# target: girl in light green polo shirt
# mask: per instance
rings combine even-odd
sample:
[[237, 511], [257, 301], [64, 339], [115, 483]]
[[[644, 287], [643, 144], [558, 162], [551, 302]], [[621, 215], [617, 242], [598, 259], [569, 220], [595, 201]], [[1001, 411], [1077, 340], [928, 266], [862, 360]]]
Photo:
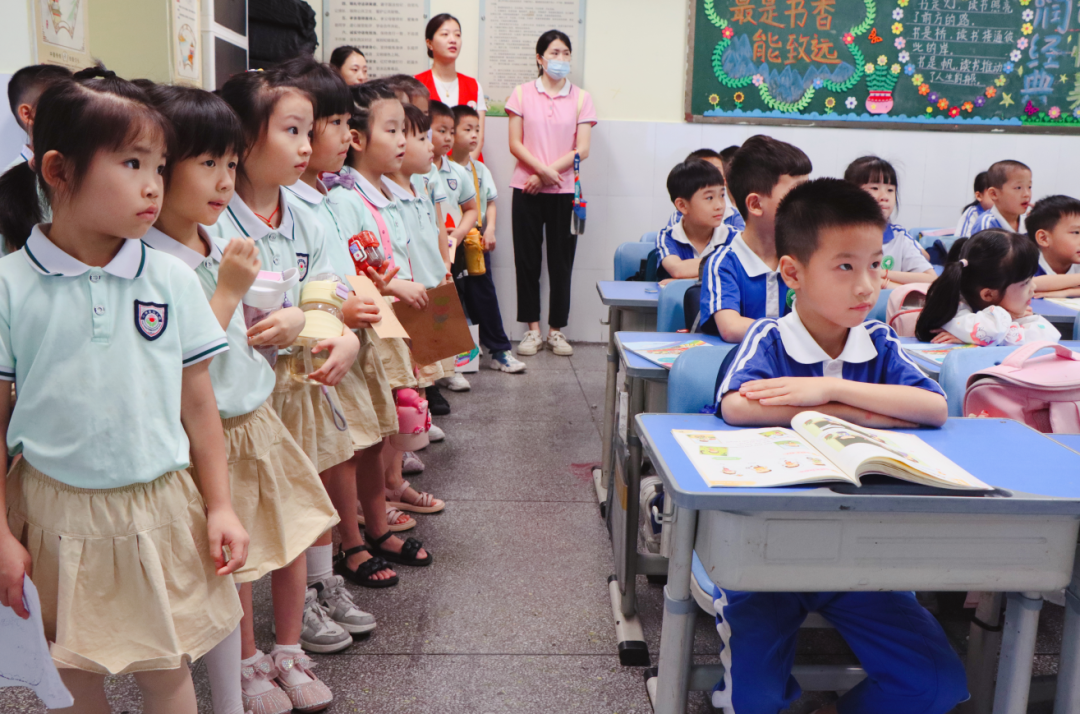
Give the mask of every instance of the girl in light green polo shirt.
[[0, 379], [17, 384], [18, 400], [11, 412], [10, 389], [0, 389], [0, 416], [7, 443], [0, 465], [6, 473], [9, 455], [21, 454], [0, 497], [0, 603], [25, 618], [22, 581], [31, 566], [53, 659], [78, 711], [99, 710], [105, 702], [104, 681], [109, 673], [133, 672], [147, 711], [194, 714], [197, 706], [188, 666], [235, 630], [243, 613], [231, 574], [245, 564], [248, 536], [232, 508], [223, 431], [211, 385], [209, 359], [228, 350], [227, 339], [190, 268], [138, 241], [157, 218], [162, 200], [167, 125], [141, 89], [112, 75], [80, 84], [62, 81], [45, 92], [38, 103], [35, 125], [35, 169], [51, 198], [53, 222], [36, 226], [22, 249], [0, 260]]

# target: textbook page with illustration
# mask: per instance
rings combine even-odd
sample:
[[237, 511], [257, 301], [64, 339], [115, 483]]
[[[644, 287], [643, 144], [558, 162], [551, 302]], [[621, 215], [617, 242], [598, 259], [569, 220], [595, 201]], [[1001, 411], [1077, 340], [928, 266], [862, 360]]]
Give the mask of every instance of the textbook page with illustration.
[[905, 344], [903, 348], [905, 352], [912, 356], [925, 361], [938, 367], [942, 366], [946, 356], [951, 352], [960, 349], [975, 348], [979, 346], [972, 344], [943, 344], [921, 343], [919, 344]]
[[861, 477], [870, 474], [881, 474], [930, 487], [961, 490], [992, 490], [991, 486], [980, 481], [914, 435], [857, 426], [838, 418], [807, 410], [795, 416], [791, 423], [792, 429], [769, 427], [731, 431], [672, 430], [673, 436], [709, 486], [752, 488], [841, 481], [861, 486]]
[[631, 347], [626, 348], [647, 360], [665, 368], [670, 369], [679, 355], [690, 349], [709, 345], [704, 340], [695, 339], [680, 342], [662, 343], [638, 343]]

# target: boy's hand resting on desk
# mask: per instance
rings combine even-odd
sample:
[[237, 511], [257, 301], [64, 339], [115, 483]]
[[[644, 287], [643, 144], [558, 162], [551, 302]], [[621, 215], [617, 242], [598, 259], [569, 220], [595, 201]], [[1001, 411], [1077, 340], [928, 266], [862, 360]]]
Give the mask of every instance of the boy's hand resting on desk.
[[320, 341], [312, 349], [312, 354], [316, 354], [324, 350], [329, 350], [330, 354], [325, 363], [317, 370], [308, 375], [309, 378], [329, 386], [336, 386], [350, 369], [358, 354], [360, 345], [357, 336], [349, 330], [343, 335]]
[[931, 342], [935, 344], [964, 344], [964, 341], [943, 330], [938, 330], [932, 339]]
[[779, 377], [775, 378], [746, 382], [740, 386], [739, 393], [747, 399], [756, 401], [765, 406], [781, 406], [814, 407], [834, 401], [831, 389], [836, 379], [827, 377]]
[[29, 614], [23, 604], [23, 588], [24, 574], [30, 575], [32, 570], [31, 556], [18, 540], [9, 532], [5, 525], [4, 532], [0, 537], [0, 605], [12, 608], [21, 619], [28, 619]]
[[305, 317], [303, 311], [298, 307], [291, 307], [278, 310], [265, 319], [252, 326], [247, 333], [249, 346], [268, 346], [272, 345], [281, 348], [287, 347], [293, 344], [305, 326]]
[[342, 307], [342, 311], [345, 324], [352, 329], [367, 329], [374, 323], [381, 321], [380, 307], [372, 299], [352, 294], [345, 302]]
[[[207, 511], [207, 525], [210, 553], [214, 561], [217, 575], [222, 576], [233, 573], [245, 564], [249, 541], [249, 536], [231, 507], [223, 509]], [[224, 546], [229, 548], [229, 561], [225, 560]]]

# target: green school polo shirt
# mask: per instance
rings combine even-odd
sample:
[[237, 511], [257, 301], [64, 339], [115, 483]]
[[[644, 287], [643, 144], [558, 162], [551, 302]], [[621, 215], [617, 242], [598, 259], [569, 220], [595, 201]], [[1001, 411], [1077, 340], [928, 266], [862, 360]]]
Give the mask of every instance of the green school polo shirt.
[[489, 202], [497, 199], [497, 189], [493, 178], [486, 165], [481, 162], [473, 160], [466, 165], [453, 164], [462, 169], [466, 179], [475, 188], [476, 184], [473, 177], [473, 166], [478, 170], [479, 195], [477, 196], [479, 213], [479, 220], [483, 223], [486, 219], [486, 209]]
[[60, 249], [46, 237], [50, 224], [36, 226], [23, 249], [0, 260], [0, 380], [15, 381], [19, 393], [7, 434], [9, 455], [21, 453], [33, 467], [59, 481], [77, 488], [106, 489], [147, 482], [189, 465], [190, 443], [180, 420], [182, 369], [228, 350], [227, 341], [191, 269], [172, 257], [147, 248], [140, 240], [127, 240], [109, 264], [102, 268], [87, 266]]
[[331, 198], [320, 180], [318, 190], [299, 180], [296, 184], [286, 187], [285, 194], [290, 204], [300, 206], [314, 215], [323, 229], [328, 256], [336, 274], [344, 280], [350, 275], [356, 275], [356, 269], [348, 248], [348, 240], [359, 231], [358, 227], [360, 220], [355, 207], [340, 199], [340, 193]]
[[[247, 333], [242, 303], [235, 310], [225, 331], [229, 350], [215, 358], [209, 367], [220, 417], [224, 419], [240, 416], [255, 411], [269, 398], [275, 385], [275, 373], [266, 360], [247, 343]], [[220, 247], [212, 241], [204, 229], [200, 226], [200, 235], [209, 248], [209, 256], [204, 256], [152, 227], [142, 240], [152, 248], [177, 258], [196, 273], [207, 301], [213, 296], [218, 284], [218, 275], [222, 253]]]
[[412, 262], [413, 280], [430, 289], [438, 286], [446, 275], [446, 267], [439, 249], [439, 229], [434, 208], [427, 193], [417, 190], [410, 180], [411, 191], [384, 177], [383, 182], [384, 186], [391, 194], [401, 214], [409, 241], [409, 248]]
[[364, 200], [365, 198], [379, 213], [389, 234], [395, 265], [400, 269], [396, 277], [403, 280], [413, 280], [414, 267], [409, 235], [406, 229], [399, 206], [353, 168], [346, 169], [356, 182], [356, 188], [350, 191], [341, 187], [336, 188], [330, 193], [336, 197], [340, 190], [355, 195], [347, 199], [357, 207], [361, 224], [359, 230], [373, 232], [376, 236], [380, 235], [378, 224]]
[[453, 218], [455, 225], [459, 223], [462, 213], [461, 206], [477, 196], [471, 174], [467, 173], [462, 167], [454, 163], [444, 156], [437, 172], [438, 179], [442, 191], [448, 198], [444, 208], [444, 214], [448, 214]]

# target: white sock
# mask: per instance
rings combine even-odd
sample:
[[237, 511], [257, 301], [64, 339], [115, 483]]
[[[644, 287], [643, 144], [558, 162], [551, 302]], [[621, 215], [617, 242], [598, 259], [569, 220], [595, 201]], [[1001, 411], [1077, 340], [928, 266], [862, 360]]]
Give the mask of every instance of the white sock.
[[214, 714], [244, 714], [241, 692], [241, 638], [239, 625], [235, 630], [203, 656], [206, 665], [207, 673], [211, 688], [212, 706]]
[[[238, 678], [239, 681], [246, 685], [245, 693], [249, 696], [256, 696], [270, 690], [275, 686], [271, 680], [252, 680], [246, 683]], [[240, 661], [241, 668], [245, 666], [253, 665], [265, 655], [262, 651], [256, 649], [256, 653], [251, 657]]]
[[311, 546], [306, 550], [307, 562], [307, 580], [308, 584], [330, 577], [333, 572], [333, 545], [326, 545], [324, 546]]
[[[290, 687], [297, 686], [313, 680], [309, 676], [295, 666], [287, 671], [280, 672], [279, 679]], [[280, 652], [285, 652], [295, 654], [302, 654], [303, 651], [300, 645], [288, 645], [276, 644], [270, 654], [274, 655]]]

